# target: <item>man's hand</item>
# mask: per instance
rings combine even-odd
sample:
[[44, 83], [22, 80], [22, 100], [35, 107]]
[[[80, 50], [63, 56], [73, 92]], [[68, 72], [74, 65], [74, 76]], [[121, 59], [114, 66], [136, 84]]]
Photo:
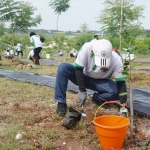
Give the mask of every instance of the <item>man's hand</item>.
[[80, 106], [83, 106], [85, 102], [87, 97], [87, 93], [85, 92], [83, 92], [79, 91], [78, 96], [78, 101], [80, 104]]

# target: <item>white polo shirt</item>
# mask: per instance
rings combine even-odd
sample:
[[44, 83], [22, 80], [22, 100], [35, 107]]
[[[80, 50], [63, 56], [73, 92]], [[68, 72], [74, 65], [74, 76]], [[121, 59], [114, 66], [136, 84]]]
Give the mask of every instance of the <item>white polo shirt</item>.
[[96, 66], [94, 60], [94, 54], [92, 52], [92, 42], [89, 42], [84, 44], [78, 54], [78, 56], [76, 60], [75, 61], [74, 65], [79, 68], [82, 68], [84, 73], [85, 74], [90, 77], [96, 79], [103, 79], [110, 78], [112, 74], [113, 74], [117, 82], [118, 81], [124, 81], [125, 79], [122, 75], [121, 71], [123, 70], [123, 64], [121, 58], [116, 52], [112, 51], [111, 63], [109, 67], [108, 68], [100, 67]]
[[23, 44], [19, 43], [17, 45], [17, 51], [22, 51], [22, 45]]
[[28, 59], [29, 59], [34, 56], [34, 52], [35, 51], [31, 50], [28, 55]]
[[34, 48], [42, 47], [42, 42], [40, 41], [40, 37], [38, 35], [34, 35], [30, 37], [30, 41], [33, 45]]

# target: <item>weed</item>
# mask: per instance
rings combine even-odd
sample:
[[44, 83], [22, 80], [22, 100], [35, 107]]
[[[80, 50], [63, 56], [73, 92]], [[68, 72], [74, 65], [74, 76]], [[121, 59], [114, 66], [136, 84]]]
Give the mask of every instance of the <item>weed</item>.
[[32, 145], [28, 143], [27, 143], [24, 148], [26, 150], [33, 150], [34, 149]]
[[57, 137], [58, 135], [56, 130], [54, 129], [50, 129], [52, 130], [48, 130], [47, 133], [48, 138], [52, 139]]
[[84, 128], [86, 128], [87, 127], [86, 122], [79, 122], [78, 126]]
[[50, 141], [45, 141], [45, 138], [42, 142], [42, 146], [43, 150], [50, 150], [48, 149], [52, 148], [53, 144], [52, 145], [52, 141], [48, 140]]
[[27, 123], [28, 121], [31, 122], [36, 122], [37, 118], [35, 114], [31, 114], [33, 115], [27, 117], [26, 119]]
[[3, 150], [19, 150], [21, 149], [15, 148], [8, 143], [2, 143], [0, 146], [2, 149]]
[[52, 113], [51, 118], [53, 121], [58, 120], [59, 120], [59, 116], [57, 114], [53, 114]]
[[79, 138], [81, 139], [82, 138], [86, 137], [88, 134], [86, 130], [80, 130], [82, 131], [78, 131], [78, 133], [77, 133]]

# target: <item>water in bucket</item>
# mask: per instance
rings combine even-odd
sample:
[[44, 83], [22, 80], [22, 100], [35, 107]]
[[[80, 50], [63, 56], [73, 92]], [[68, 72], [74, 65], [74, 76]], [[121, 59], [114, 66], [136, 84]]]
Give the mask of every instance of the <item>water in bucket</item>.
[[123, 145], [124, 141], [127, 131], [129, 123], [129, 119], [126, 118], [121, 116], [109, 115], [103, 115], [105, 116], [101, 116], [94, 118], [94, 120], [92, 122], [95, 126], [96, 131], [98, 135], [101, 147], [104, 150], [121, 150], [121, 149]]

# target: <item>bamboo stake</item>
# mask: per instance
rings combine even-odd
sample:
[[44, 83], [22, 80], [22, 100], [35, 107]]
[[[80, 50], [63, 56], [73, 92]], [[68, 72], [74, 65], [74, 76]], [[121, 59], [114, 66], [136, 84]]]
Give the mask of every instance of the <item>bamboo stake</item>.
[[133, 102], [132, 89], [131, 76], [131, 66], [130, 53], [129, 54], [129, 75], [130, 73], [129, 80], [129, 90], [130, 96], [129, 94], [130, 100], [130, 134], [132, 140], [133, 138], [133, 122], [134, 118], [133, 107]]
[[121, 13], [120, 26], [120, 46], [119, 47], [121, 50], [122, 46], [122, 37], [123, 23], [123, 18], [124, 20], [123, 15], [123, 10], [124, 4], [124, 0], [122, 0], [121, 9]]

